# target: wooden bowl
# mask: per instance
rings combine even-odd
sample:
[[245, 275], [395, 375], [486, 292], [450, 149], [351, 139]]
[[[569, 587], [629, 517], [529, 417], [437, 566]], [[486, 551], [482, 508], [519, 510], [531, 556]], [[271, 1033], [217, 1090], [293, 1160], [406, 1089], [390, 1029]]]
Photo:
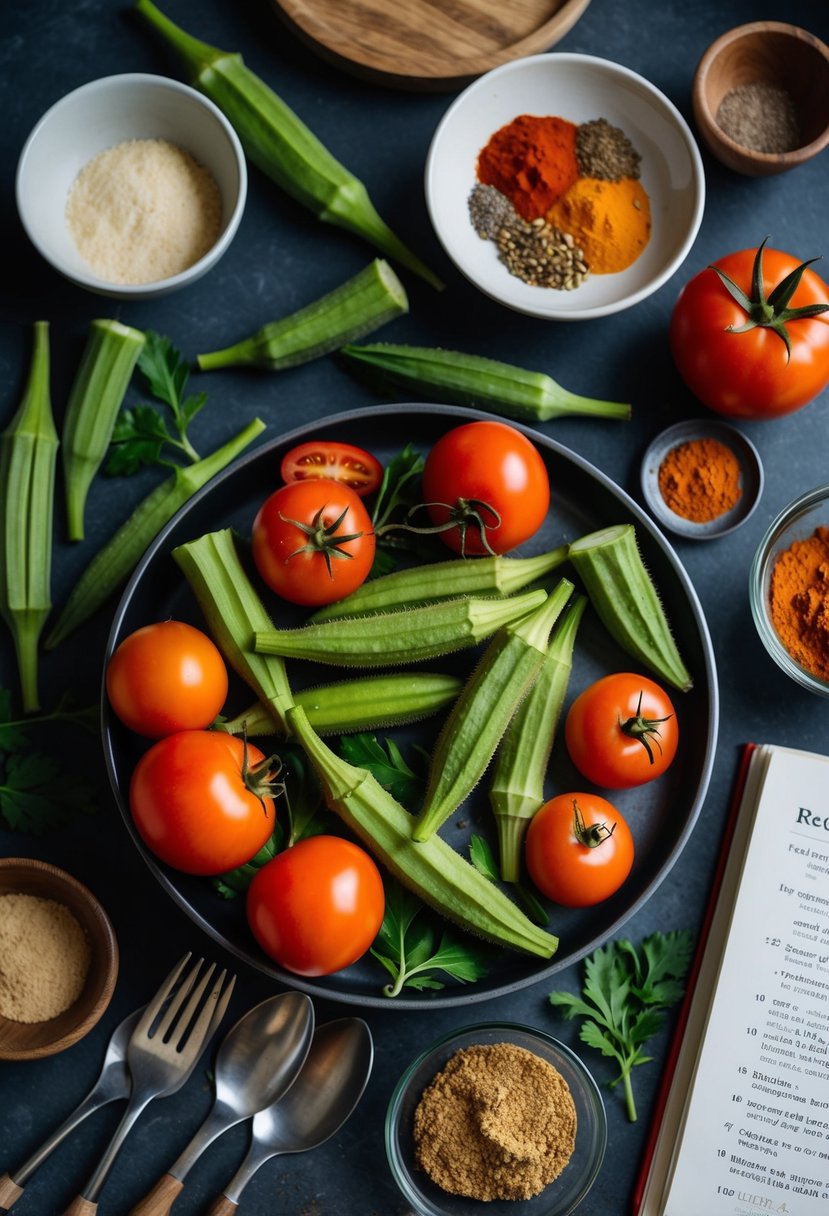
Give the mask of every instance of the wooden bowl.
[[[710, 152], [727, 167], [744, 175], [759, 176], [777, 174], [805, 163], [824, 149], [829, 141], [829, 47], [805, 30], [781, 22], [759, 21], [731, 29], [712, 43], [699, 62], [694, 78], [692, 98], [694, 116], [700, 136]], [[785, 90], [792, 99], [800, 124], [802, 141], [798, 147], [785, 152], [761, 152], [744, 147], [728, 135], [717, 122], [717, 110], [729, 90], [754, 83], [762, 83]]]
[[0, 1014], [0, 1059], [17, 1060], [41, 1058], [61, 1051], [77, 1042], [95, 1025], [106, 1009], [113, 993], [118, 971], [119, 957], [117, 942], [111, 922], [99, 902], [85, 886], [60, 868], [39, 860], [23, 858], [2, 858], [0, 862], [0, 896], [11, 894], [26, 894], [59, 902], [69, 909], [85, 932], [90, 948], [90, 965], [82, 991], [71, 1006], [49, 1020], [27, 1023], [12, 1020]]

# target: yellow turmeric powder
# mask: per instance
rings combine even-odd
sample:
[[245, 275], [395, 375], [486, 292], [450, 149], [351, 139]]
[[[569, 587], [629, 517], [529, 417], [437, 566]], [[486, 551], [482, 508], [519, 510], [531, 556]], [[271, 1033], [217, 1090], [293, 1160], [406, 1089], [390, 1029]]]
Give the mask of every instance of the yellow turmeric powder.
[[620, 272], [630, 266], [642, 252], [650, 239], [651, 221], [649, 196], [639, 181], [631, 178], [614, 181], [579, 178], [547, 213], [548, 221], [573, 237], [575, 242], [583, 251], [585, 261], [591, 273], [599, 274]]

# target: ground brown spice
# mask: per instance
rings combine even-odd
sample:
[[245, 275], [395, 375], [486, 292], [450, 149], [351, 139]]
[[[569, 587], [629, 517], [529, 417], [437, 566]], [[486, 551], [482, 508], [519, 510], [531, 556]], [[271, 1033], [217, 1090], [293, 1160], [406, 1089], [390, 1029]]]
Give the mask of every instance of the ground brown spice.
[[660, 493], [667, 506], [676, 514], [695, 522], [710, 522], [733, 508], [742, 496], [739, 460], [726, 444], [710, 437], [704, 437], [679, 444], [671, 448], [662, 461], [657, 475]]
[[796, 541], [779, 555], [773, 568], [770, 583], [770, 607], [772, 623], [783, 645], [795, 661], [820, 679], [829, 680], [829, 527], [818, 527], [810, 537]]
[[574, 1150], [577, 1112], [567, 1083], [552, 1065], [529, 1050], [504, 1042], [459, 1049], [425, 1090], [413, 1116], [416, 1162], [444, 1191], [484, 1201], [526, 1199], [538, 1194], [563, 1171]]
[[11, 893], [0, 896], [0, 1013], [10, 1020], [25, 1023], [35, 1023], [52, 1019], [72, 1005], [82, 991], [90, 963], [90, 947], [84, 931], [71, 911], [59, 901], [21, 893]]

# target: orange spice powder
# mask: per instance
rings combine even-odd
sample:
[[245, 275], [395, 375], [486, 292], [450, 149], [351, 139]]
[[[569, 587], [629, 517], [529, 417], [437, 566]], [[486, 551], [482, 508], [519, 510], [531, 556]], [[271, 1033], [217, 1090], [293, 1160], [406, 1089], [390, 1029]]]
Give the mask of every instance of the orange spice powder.
[[772, 624], [785, 648], [796, 662], [820, 679], [829, 680], [829, 528], [821, 526], [807, 539], [796, 541], [779, 555], [773, 568], [770, 583], [770, 608]]
[[725, 444], [711, 437], [705, 437], [678, 444], [669, 450], [660, 465], [658, 479], [660, 493], [667, 506], [676, 514], [694, 522], [710, 522], [732, 509], [741, 498], [742, 492], [739, 461], [733, 451]]

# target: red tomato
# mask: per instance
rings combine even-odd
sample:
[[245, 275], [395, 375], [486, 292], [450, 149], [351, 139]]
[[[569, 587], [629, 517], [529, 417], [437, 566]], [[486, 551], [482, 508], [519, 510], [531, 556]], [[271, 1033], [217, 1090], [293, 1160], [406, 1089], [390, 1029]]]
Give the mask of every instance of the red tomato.
[[304, 839], [279, 854], [257, 872], [248, 890], [246, 909], [250, 929], [262, 949], [285, 969], [303, 976], [326, 975], [351, 965], [368, 950], [381, 926], [385, 908], [384, 889], [379, 870], [369, 855], [357, 845], [336, 836], [319, 835]]
[[[796, 258], [776, 250], [758, 248], [727, 255], [696, 275], [679, 294], [670, 323], [670, 346], [678, 371], [692, 392], [709, 407], [725, 415], [762, 420], [793, 412], [814, 399], [829, 383], [829, 315], [797, 315], [798, 308], [829, 307], [829, 288], [811, 269], [804, 269], [797, 288], [786, 305], [773, 307], [772, 318], [763, 315], [767, 299], [786, 277], [801, 266]], [[742, 303], [732, 296], [716, 271], [723, 271], [748, 298]], [[759, 266], [762, 300], [752, 288], [755, 266]], [[782, 325], [789, 337], [791, 353], [778, 329]], [[757, 323], [739, 333], [752, 318]]]
[[467, 555], [482, 555], [487, 552], [504, 553], [518, 546], [536, 532], [546, 517], [550, 499], [549, 480], [545, 464], [533, 443], [516, 429], [499, 421], [477, 421], [456, 427], [442, 436], [426, 456], [422, 482], [424, 499], [433, 525], [446, 525], [454, 518], [456, 525], [440, 533], [441, 538], [453, 551]]
[[565, 721], [565, 740], [570, 757], [583, 776], [598, 785], [611, 789], [622, 789], [640, 785], [663, 774], [674, 760], [678, 743], [678, 730], [676, 714], [670, 699], [660, 686], [650, 679], [630, 673], [616, 673], [598, 680], [579, 694], [572, 704]]
[[320, 606], [342, 599], [363, 583], [371, 569], [375, 552], [375, 540], [371, 519], [357, 494], [346, 485], [322, 478], [288, 483], [271, 495], [257, 513], [252, 530], [252, 551], [255, 564], [265, 583], [282, 598], [299, 605]]
[[634, 846], [630, 830], [618, 810], [607, 800], [592, 793], [568, 793], [552, 798], [537, 811], [530, 823], [525, 842], [525, 854], [530, 877], [541, 892], [551, 900], [566, 907], [587, 907], [605, 900], [619, 889], [630, 872], [634, 857]]
[[281, 461], [281, 476], [284, 483], [319, 478], [325, 478], [342, 482], [363, 498], [379, 488], [382, 478], [382, 465], [372, 454], [357, 446], [335, 441], [318, 440], [300, 444], [288, 451]]
[[[215, 875], [244, 864], [266, 843], [274, 828], [273, 786], [264, 779], [269, 775], [276, 775], [263, 753], [248, 743], [246, 765], [244, 743], [230, 734], [207, 731], [182, 731], [159, 740], [144, 754], [134, 770], [129, 793], [130, 810], [139, 835], [153, 853], [173, 868], [190, 874]], [[260, 763], [265, 771], [256, 772]]]
[[146, 737], [157, 738], [182, 730], [205, 728], [212, 723], [223, 707], [228, 692], [228, 676], [221, 654], [210, 638], [193, 626], [179, 621], [167, 620], [140, 628], [124, 639], [110, 658], [106, 672], [106, 688], [113, 711], [127, 727]]

